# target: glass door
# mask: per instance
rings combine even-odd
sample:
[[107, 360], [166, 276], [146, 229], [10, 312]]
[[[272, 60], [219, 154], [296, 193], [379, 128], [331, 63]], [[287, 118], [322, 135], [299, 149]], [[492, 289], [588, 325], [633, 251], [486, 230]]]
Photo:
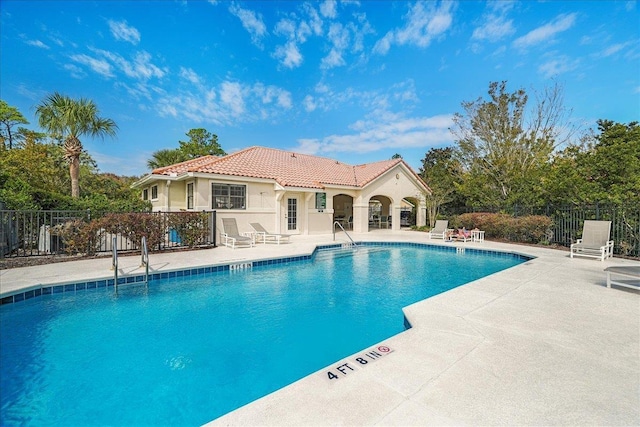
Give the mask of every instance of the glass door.
[[297, 223], [298, 203], [298, 197], [291, 197], [287, 199], [287, 217], [286, 215], [287, 223], [287, 231], [298, 231]]

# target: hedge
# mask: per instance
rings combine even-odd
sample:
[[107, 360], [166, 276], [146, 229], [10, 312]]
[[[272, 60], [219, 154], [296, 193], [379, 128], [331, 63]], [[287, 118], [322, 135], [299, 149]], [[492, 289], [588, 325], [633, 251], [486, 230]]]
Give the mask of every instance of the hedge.
[[477, 228], [484, 231], [487, 238], [504, 239], [515, 242], [538, 243], [548, 243], [549, 239], [549, 234], [553, 223], [551, 218], [541, 215], [536, 215], [513, 217], [511, 215], [498, 213], [480, 213], [467, 213], [451, 218], [449, 222], [450, 227], [455, 228], [463, 228], [472, 229]]

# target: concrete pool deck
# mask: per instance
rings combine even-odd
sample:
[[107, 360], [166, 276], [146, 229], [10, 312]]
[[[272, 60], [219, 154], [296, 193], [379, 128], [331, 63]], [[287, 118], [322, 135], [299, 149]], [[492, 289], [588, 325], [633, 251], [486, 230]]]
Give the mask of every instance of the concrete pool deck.
[[[604, 268], [615, 265], [638, 266], [640, 262], [616, 258], [601, 261], [585, 258], [570, 259], [568, 251], [486, 242], [448, 243], [427, 239], [425, 233], [382, 231], [352, 235], [355, 241], [411, 241], [514, 252], [537, 257], [520, 265], [478, 280], [406, 307], [404, 313], [412, 328], [362, 352], [335, 363], [288, 386], [213, 421], [209, 425], [586, 425], [640, 425], [640, 293], [636, 290], [617, 287], [607, 289]], [[333, 243], [333, 235], [295, 236], [289, 244], [233, 249], [223, 247], [198, 251], [150, 254], [151, 271], [158, 272], [200, 266], [308, 254], [319, 244]], [[4, 296], [30, 287], [112, 277], [110, 257], [38, 266], [0, 270], [0, 294]], [[120, 258], [120, 276], [141, 273], [139, 256]], [[357, 362], [372, 351], [385, 356], [364, 365]], [[335, 241], [345, 241], [344, 234], [338, 233]], [[340, 377], [331, 381], [328, 377], [329, 371]], [[386, 353], [379, 346], [385, 346], [393, 351]]]

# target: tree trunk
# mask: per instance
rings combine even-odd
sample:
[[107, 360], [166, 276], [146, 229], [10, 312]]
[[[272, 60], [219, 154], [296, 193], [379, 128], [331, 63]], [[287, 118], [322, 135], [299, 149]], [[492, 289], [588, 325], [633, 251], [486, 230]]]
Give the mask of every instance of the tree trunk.
[[80, 156], [83, 150], [82, 144], [76, 136], [72, 134], [65, 139], [64, 146], [65, 158], [69, 163], [69, 167], [71, 182], [71, 194], [73, 198], [79, 198], [79, 180], [80, 160]]
[[69, 167], [71, 182], [71, 194], [73, 198], [79, 198], [79, 176], [80, 164], [79, 166], [80, 161], [79, 156], [76, 156], [72, 158], [71, 157]]

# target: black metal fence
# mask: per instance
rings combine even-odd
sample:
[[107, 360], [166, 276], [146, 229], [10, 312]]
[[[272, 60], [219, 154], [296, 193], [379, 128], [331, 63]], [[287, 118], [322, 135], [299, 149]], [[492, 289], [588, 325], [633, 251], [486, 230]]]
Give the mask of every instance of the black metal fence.
[[450, 215], [471, 212], [500, 212], [509, 214], [516, 217], [530, 215], [544, 215], [550, 217], [553, 222], [549, 235], [549, 243], [569, 246], [582, 236], [583, 225], [585, 220], [604, 220], [612, 222], [611, 238], [614, 242], [614, 254], [632, 257], [640, 257], [640, 206], [633, 206], [598, 204], [586, 206], [555, 206], [549, 205], [542, 207], [535, 207], [518, 205], [505, 208], [471, 208], [455, 212], [445, 212]]
[[[90, 242], [91, 249], [79, 251], [90, 253], [111, 252], [115, 236], [118, 251], [139, 250], [141, 235], [154, 234], [154, 239], [146, 238], [152, 242], [148, 249], [152, 251], [159, 251], [189, 247], [216, 246], [216, 211], [198, 213], [188, 212], [157, 212], [124, 214], [84, 211], [30, 211], [0, 210], [0, 258], [38, 256], [69, 253], [77, 248], [83, 226], [101, 219], [105, 227], [94, 229], [87, 227], [85, 231], [84, 240]], [[132, 227], [112, 222], [137, 222], [137, 226]]]

